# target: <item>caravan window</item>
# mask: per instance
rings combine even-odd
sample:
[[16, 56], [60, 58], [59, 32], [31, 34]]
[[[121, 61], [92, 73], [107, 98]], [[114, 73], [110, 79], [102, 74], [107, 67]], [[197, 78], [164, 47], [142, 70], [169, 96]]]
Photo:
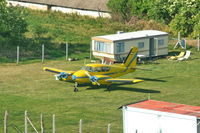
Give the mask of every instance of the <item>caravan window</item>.
[[162, 39], [160, 40], [158, 40], [158, 44], [159, 46], [164, 45], [164, 40]]
[[117, 46], [116, 51], [118, 53], [124, 52], [125, 48], [124, 47], [124, 42], [119, 42], [115, 45]]
[[103, 42], [98, 42], [97, 40], [96, 45], [96, 50], [98, 51], [105, 52], [106, 48], [105, 43]]
[[101, 42], [99, 41], [95, 41], [95, 50], [97, 51], [104, 52], [111, 53], [111, 44], [109, 43]]
[[139, 42], [138, 45], [139, 50], [140, 49], [144, 48], [144, 42]]
[[102, 72], [106, 72], [110, 70], [110, 67], [102, 67]]
[[84, 66], [80, 69], [83, 70], [85, 70], [91, 72], [93, 72], [94, 71], [92, 67], [88, 66]]

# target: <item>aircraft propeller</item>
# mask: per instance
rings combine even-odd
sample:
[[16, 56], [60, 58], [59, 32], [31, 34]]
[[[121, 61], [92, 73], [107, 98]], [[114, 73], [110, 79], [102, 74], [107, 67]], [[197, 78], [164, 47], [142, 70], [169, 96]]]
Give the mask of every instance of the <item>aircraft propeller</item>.
[[65, 72], [61, 72], [61, 73], [57, 75], [53, 75], [56, 77], [56, 81], [57, 80], [67, 79], [70, 74], [69, 74]]
[[96, 82], [98, 81], [98, 78], [96, 76], [92, 76], [87, 72], [85, 72], [85, 73], [89, 78], [92, 83], [95, 83], [100, 86], [100, 83]]

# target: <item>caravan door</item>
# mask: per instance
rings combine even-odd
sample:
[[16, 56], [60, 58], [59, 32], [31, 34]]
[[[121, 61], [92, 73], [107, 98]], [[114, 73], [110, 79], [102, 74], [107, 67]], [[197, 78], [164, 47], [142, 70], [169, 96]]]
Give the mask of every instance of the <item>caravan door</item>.
[[155, 47], [154, 42], [154, 38], [150, 38], [149, 41], [149, 57], [151, 57], [155, 55], [155, 50], [154, 49]]

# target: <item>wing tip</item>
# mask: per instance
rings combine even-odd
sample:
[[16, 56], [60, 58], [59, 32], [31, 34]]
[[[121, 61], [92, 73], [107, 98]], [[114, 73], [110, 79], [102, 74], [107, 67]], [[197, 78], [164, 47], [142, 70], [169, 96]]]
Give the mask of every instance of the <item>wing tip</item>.
[[138, 80], [134, 80], [133, 83], [137, 83], [142, 82], [145, 80], [136, 79]]

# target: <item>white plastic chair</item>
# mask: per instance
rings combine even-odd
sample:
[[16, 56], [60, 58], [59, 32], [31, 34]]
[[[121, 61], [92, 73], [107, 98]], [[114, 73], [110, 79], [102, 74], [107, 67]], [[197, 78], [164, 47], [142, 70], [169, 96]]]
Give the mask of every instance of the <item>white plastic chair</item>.
[[191, 53], [192, 52], [187, 50], [185, 56], [183, 57], [178, 58], [177, 60], [180, 61], [186, 60], [190, 57]]

